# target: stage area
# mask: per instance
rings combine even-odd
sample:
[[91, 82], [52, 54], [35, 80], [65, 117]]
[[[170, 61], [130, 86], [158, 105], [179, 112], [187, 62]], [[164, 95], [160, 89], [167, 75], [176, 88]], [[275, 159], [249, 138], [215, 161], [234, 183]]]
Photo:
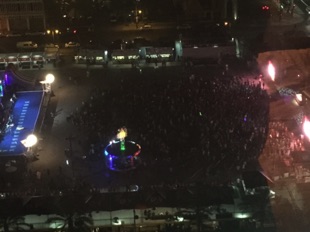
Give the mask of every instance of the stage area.
[[4, 136], [0, 142], [0, 157], [7, 156], [17, 156], [21, 155], [26, 151], [26, 147], [20, 142], [25, 139], [27, 136], [33, 133], [39, 116], [40, 110], [42, 104], [44, 93], [43, 91], [28, 91], [26, 92], [17, 92], [16, 95], [17, 99], [15, 103], [12, 111], [12, 115], [13, 119], [11, 124], [7, 126], [6, 132]]

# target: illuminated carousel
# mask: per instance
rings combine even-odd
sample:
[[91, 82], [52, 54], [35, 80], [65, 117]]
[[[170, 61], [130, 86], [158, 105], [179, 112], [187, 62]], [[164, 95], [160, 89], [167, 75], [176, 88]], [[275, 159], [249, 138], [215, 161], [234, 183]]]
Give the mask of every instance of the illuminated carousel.
[[106, 165], [110, 170], [117, 171], [126, 171], [135, 169], [140, 163], [141, 161], [139, 157], [139, 155], [141, 151], [141, 146], [133, 141], [128, 140], [126, 139], [127, 135], [127, 129], [123, 127], [123, 128], [119, 129], [115, 140], [110, 141], [110, 143], [106, 146], [104, 150], [105, 160]]

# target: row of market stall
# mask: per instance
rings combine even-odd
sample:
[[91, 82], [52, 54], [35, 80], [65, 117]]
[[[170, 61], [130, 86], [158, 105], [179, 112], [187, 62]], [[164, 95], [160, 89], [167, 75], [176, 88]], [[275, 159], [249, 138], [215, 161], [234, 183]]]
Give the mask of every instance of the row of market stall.
[[152, 62], [171, 61], [175, 58], [174, 48], [166, 47], [159, 48], [147, 47], [142, 47], [138, 49], [127, 49], [121, 50], [123, 49], [114, 50], [110, 52], [107, 51], [97, 50], [81, 49], [75, 57], [75, 62], [81, 64], [104, 64], [110, 61], [115, 64], [132, 63], [138, 60], [145, 60], [148, 62]]
[[126, 64], [135, 63], [136, 61], [143, 60], [148, 63], [165, 62], [180, 60], [185, 60], [192, 59], [190, 60], [201, 59], [213, 59], [217, 61], [226, 56], [236, 56], [236, 48], [234, 43], [219, 45], [214, 45], [198, 46], [194, 45], [190, 46], [183, 46], [181, 41], [176, 41], [175, 47], [142, 47], [134, 49], [121, 49], [109, 51], [107, 50], [96, 50], [82, 49], [76, 54], [75, 59], [76, 64], [105, 64], [111, 62], [114, 64]]
[[[102, 50], [80, 49], [74, 58], [75, 63], [91, 65], [95, 64], [103, 65], [111, 62], [114, 64], [131, 64], [143, 60], [148, 63], [166, 62], [185, 59], [210, 58], [218, 59], [223, 55], [228, 54], [232, 55], [236, 52], [234, 46], [208, 47], [192, 47], [188, 48], [179, 46], [177, 43], [175, 48], [171, 47], [141, 47], [138, 49], [120, 49], [109, 52], [108, 50]], [[42, 68], [47, 63], [57, 62], [58, 52], [31, 52], [29, 53], [18, 53], [0, 54], [0, 70], [5, 70], [10, 63], [22, 69], [37, 68]]]
[[18, 53], [0, 54], [0, 70], [5, 70], [8, 65], [12, 64], [20, 68], [26, 69], [33, 68], [38, 68], [43, 67], [47, 59], [46, 53], [42, 52], [36, 52], [34, 53]]

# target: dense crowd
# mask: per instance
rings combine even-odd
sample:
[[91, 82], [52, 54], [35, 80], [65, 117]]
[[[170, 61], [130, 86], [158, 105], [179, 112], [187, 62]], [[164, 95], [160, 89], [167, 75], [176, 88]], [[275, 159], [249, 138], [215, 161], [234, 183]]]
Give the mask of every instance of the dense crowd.
[[[305, 139], [303, 135], [298, 135], [298, 133], [294, 133], [290, 130], [285, 122], [281, 121], [273, 121], [269, 123], [269, 134], [267, 138], [265, 147], [260, 157], [261, 162], [264, 167], [265, 172], [274, 176], [282, 175], [282, 173], [294, 173], [293, 158], [292, 154], [294, 152], [306, 151], [305, 144]], [[294, 123], [293, 121], [290, 123]]]
[[118, 128], [125, 126], [128, 131], [128, 139], [136, 141], [143, 147], [141, 155], [145, 165], [154, 166], [175, 174], [176, 178], [189, 179], [200, 168], [205, 175], [226, 172], [241, 170], [249, 160], [256, 160], [263, 148], [268, 130], [269, 98], [266, 92], [261, 85], [242, 81], [238, 77], [226, 76], [209, 76], [204, 72], [193, 71], [192, 74], [176, 79], [163, 78], [157, 79], [121, 79], [117, 89], [106, 91], [99, 88], [93, 90], [89, 99], [82, 103], [81, 107], [67, 118], [87, 134], [89, 138], [89, 144], [99, 144], [97, 153], [115, 137]]

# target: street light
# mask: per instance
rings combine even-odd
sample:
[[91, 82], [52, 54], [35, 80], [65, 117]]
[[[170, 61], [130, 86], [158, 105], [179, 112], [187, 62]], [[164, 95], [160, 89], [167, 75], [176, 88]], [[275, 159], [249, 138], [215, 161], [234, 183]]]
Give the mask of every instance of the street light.
[[43, 83], [43, 88], [46, 93], [50, 93], [51, 91], [51, 85], [54, 81], [55, 80], [55, 76], [54, 75], [49, 73], [49, 75], [48, 73], [45, 77], [45, 80], [40, 82], [42, 85]]
[[30, 148], [34, 146], [38, 141], [37, 137], [33, 134], [29, 134], [31, 135], [28, 135], [26, 139], [22, 140], [21, 142], [26, 148]]
[[51, 34], [53, 39], [53, 43], [55, 40], [55, 33], [56, 35], [61, 33], [58, 31], [60, 30], [56, 29], [54, 30], [47, 30], [47, 34], [50, 35]]
[[26, 154], [30, 155], [34, 157], [35, 157], [34, 153], [32, 151], [32, 147], [37, 144], [38, 140], [37, 136], [33, 135], [35, 134], [31, 134], [27, 136], [26, 139], [22, 140], [21, 141], [21, 142], [24, 146], [25, 147], [27, 148], [27, 152]]
[[45, 80], [46, 82], [51, 84], [52, 83], [54, 82], [55, 78], [55, 76], [54, 75], [49, 73], [50, 74], [47, 74], [45, 78], [47, 78]]
[[135, 20], [136, 28], [138, 29], [139, 18], [138, 13], [138, 2], [141, 0], [136, 0], [135, 3]]

